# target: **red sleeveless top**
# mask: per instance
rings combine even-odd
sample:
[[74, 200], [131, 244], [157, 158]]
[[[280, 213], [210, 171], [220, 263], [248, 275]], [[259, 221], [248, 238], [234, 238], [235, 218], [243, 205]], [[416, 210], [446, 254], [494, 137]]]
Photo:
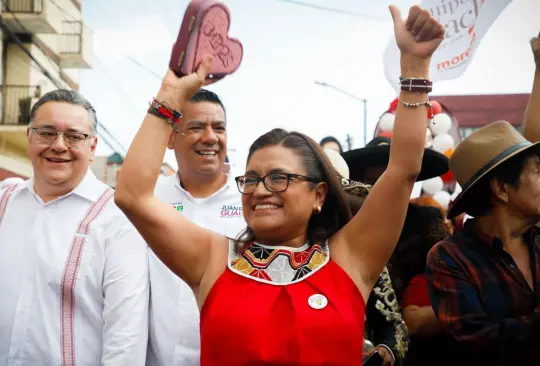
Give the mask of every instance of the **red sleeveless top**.
[[250, 246], [241, 257], [230, 250], [228, 267], [213, 286], [201, 311], [201, 366], [250, 365], [361, 365], [365, 304], [360, 292], [352, 280], [336, 263], [329, 259], [328, 246], [315, 245], [311, 247], [307, 245], [301, 248], [271, 247], [255, 243]]

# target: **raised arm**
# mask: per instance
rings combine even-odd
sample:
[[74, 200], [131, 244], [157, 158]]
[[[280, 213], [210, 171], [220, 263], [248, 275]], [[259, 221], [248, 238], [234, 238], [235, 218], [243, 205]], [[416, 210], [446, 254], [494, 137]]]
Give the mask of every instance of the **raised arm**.
[[[348, 268], [355, 268], [360, 282], [359, 287], [365, 298], [393, 252], [403, 226], [409, 201], [416, 178], [420, 171], [425, 143], [427, 108], [425, 104], [428, 100], [428, 94], [402, 91], [399, 96], [401, 102], [397, 108], [388, 167], [384, 173], [373, 187], [362, 208], [356, 215], [336, 236], [336, 245], [345, 245], [350, 253]], [[431, 56], [444, 37], [444, 28], [428, 11], [416, 6], [411, 8], [406, 23], [402, 19], [399, 10], [393, 6], [389, 6], [393, 17], [396, 40], [402, 57], [409, 60], [402, 65], [408, 65], [407, 69], [401, 70], [402, 77], [428, 79]], [[417, 104], [417, 107], [407, 107], [404, 103]]]
[[[166, 120], [147, 114], [130, 147], [118, 178], [115, 195], [115, 202], [126, 215], [158, 257], [175, 273], [193, 288], [198, 287], [210, 257], [211, 247], [216, 243], [222, 244], [226, 239], [210, 231], [197, 226], [169, 205], [154, 196], [154, 190], [172, 129]], [[212, 59], [209, 57], [203, 61], [196, 73], [179, 78], [171, 71], [167, 73], [156, 99], [167, 104], [176, 111], [181, 111], [185, 101], [191, 97], [204, 83]]]
[[536, 142], [540, 141], [540, 32], [539, 35], [531, 40], [531, 45], [535, 62], [535, 71], [532, 91], [529, 100], [528, 105], [525, 112], [523, 130], [523, 136], [532, 142]]

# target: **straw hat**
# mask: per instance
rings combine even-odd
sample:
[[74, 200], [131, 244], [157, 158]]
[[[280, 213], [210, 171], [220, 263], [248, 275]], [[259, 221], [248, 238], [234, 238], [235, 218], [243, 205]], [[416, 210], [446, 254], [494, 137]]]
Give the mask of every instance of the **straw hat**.
[[491, 171], [509, 159], [536, 146], [538, 143], [532, 143], [527, 140], [509, 123], [505, 121], [496, 121], [481, 128], [470, 135], [457, 146], [450, 159], [450, 168], [455, 178], [462, 188], [462, 192], [458, 195], [448, 213], [448, 217], [452, 218], [465, 211], [471, 188], [476, 185]]
[[339, 153], [334, 150], [330, 149], [324, 149], [325, 153], [332, 164], [334, 168], [340, 176], [342, 186], [345, 191], [346, 192], [364, 199], [368, 194], [372, 186], [363, 183], [352, 180], [350, 180], [349, 175], [349, 168], [346, 162], [343, 157]]

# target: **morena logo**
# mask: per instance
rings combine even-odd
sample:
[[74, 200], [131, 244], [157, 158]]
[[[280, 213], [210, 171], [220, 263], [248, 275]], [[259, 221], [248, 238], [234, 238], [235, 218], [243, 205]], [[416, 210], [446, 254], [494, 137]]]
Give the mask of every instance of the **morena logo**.
[[241, 217], [242, 215], [242, 208], [241, 206], [227, 205], [223, 205], [221, 209], [220, 217]]
[[184, 206], [182, 202], [175, 202], [170, 204], [179, 212], [183, 212], [184, 210]]

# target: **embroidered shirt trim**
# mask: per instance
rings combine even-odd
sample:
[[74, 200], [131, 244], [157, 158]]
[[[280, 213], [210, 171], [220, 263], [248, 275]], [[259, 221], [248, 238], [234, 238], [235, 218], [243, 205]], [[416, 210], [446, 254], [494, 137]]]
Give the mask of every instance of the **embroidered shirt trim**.
[[281, 246], [268, 246], [254, 242], [247, 247], [243, 255], [235, 252], [234, 240], [229, 241], [229, 257], [228, 266], [231, 271], [239, 275], [261, 282], [276, 285], [286, 285], [300, 282], [315, 273], [328, 263], [330, 257], [328, 245], [321, 246], [319, 243], [312, 246], [306, 244], [299, 248], [293, 248]]

